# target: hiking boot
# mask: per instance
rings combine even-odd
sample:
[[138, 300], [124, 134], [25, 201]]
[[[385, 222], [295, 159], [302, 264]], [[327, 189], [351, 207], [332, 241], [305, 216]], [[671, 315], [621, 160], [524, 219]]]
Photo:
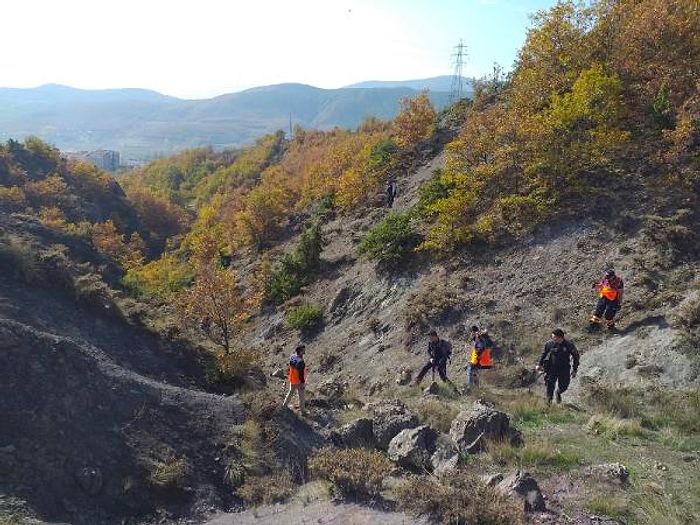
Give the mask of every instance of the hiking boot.
[[555, 393], [555, 397], [556, 401], [557, 404], [561, 404], [562, 401], [561, 394], [558, 389], [557, 389]]

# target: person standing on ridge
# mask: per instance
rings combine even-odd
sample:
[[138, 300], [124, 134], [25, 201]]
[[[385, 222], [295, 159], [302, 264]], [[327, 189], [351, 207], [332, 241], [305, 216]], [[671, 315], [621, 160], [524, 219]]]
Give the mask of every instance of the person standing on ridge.
[[429, 334], [428, 352], [430, 359], [421, 370], [415, 380], [414, 385], [420, 385], [421, 381], [428, 371], [433, 370], [433, 376], [436, 369], [443, 382], [448, 383], [455, 392], [458, 391], [454, 384], [447, 378], [447, 364], [452, 354], [452, 348], [449, 342], [440, 338], [434, 329]]
[[493, 343], [486, 330], [480, 331], [477, 326], [471, 326], [471, 348], [470, 359], [467, 368], [467, 378], [468, 388], [471, 389], [478, 381], [478, 377], [476, 371], [482, 369], [490, 369], [492, 365], [491, 354]]
[[547, 402], [551, 405], [552, 398], [556, 395], [556, 402], [561, 404], [561, 394], [567, 390], [571, 379], [576, 377], [579, 365], [580, 355], [574, 343], [565, 339], [563, 330], [559, 328], [552, 331], [551, 340], [546, 343], [536, 368], [537, 372], [544, 372], [546, 388]]
[[393, 208], [393, 203], [398, 193], [398, 186], [395, 177], [391, 176], [387, 181], [386, 190], [387, 208]]
[[623, 293], [623, 282], [621, 278], [616, 275], [613, 268], [607, 270], [604, 277], [599, 284], [592, 286], [599, 292], [599, 299], [594, 312], [590, 320], [590, 330], [598, 330], [601, 326], [603, 319], [608, 330], [615, 331], [615, 317], [622, 305]]
[[307, 372], [303, 357], [305, 352], [305, 345], [296, 346], [295, 352], [290, 356], [288, 372], [289, 385], [289, 389], [283, 403], [283, 407], [287, 407], [294, 392], [297, 392], [299, 400], [299, 411], [301, 416], [305, 415], [304, 405], [305, 387]]

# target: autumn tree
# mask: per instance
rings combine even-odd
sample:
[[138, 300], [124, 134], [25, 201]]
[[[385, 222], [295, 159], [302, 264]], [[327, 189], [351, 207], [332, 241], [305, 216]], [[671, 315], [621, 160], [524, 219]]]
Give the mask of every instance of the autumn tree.
[[177, 303], [179, 317], [184, 325], [198, 330], [212, 342], [221, 348], [226, 356], [231, 353], [237, 336], [250, 316], [248, 303], [245, 297], [236, 272], [232, 268], [223, 269], [212, 262], [199, 268], [198, 275], [192, 286], [181, 295]]
[[401, 109], [394, 121], [394, 126], [396, 137], [396, 143], [401, 147], [407, 149], [413, 149], [421, 142], [429, 139], [435, 131], [437, 114], [429, 98], [427, 91], [424, 91], [414, 98], [404, 98], [401, 102]]

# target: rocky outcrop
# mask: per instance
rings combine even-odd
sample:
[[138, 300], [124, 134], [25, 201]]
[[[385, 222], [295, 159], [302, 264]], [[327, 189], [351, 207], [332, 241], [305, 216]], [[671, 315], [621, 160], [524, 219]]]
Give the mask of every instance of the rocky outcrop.
[[626, 466], [621, 463], [610, 463], [606, 464], [594, 465], [588, 469], [588, 474], [600, 480], [623, 486], [627, 485], [629, 477], [629, 471]]
[[477, 401], [471, 409], [463, 411], [453, 420], [450, 430], [450, 437], [460, 452], [476, 453], [484, 450], [486, 439], [502, 439], [510, 441], [514, 445], [522, 445], [522, 438], [520, 432], [511, 427], [508, 415], [483, 404]]
[[411, 429], [407, 429], [403, 430], [391, 440], [388, 449], [389, 458], [400, 466], [412, 470], [420, 470], [433, 468], [430, 460], [436, 448], [437, 436], [437, 432], [428, 426], [424, 425]]
[[379, 448], [386, 450], [393, 438], [403, 430], [413, 428], [418, 426], [418, 421], [416, 416], [408, 411], [404, 404], [398, 401], [392, 402], [384, 402], [375, 404], [368, 407], [373, 412], [373, 422], [374, 434]]
[[496, 485], [496, 491], [508, 497], [515, 498], [522, 501], [525, 512], [536, 511], [545, 511], [546, 509], [544, 498], [535, 479], [531, 477], [529, 473], [518, 470]]
[[338, 446], [350, 448], [376, 448], [376, 441], [373, 430], [373, 421], [368, 418], [359, 418], [341, 427], [338, 431], [331, 435], [331, 441]]

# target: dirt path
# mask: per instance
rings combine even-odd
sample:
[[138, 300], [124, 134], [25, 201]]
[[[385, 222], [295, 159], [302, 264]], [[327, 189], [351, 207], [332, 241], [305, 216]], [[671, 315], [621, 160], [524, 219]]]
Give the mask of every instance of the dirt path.
[[401, 513], [390, 513], [354, 504], [335, 504], [325, 501], [317, 501], [305, 506], [301, 503], [295, 503], [288, 505], [267, 506], [241, 513], [219, 515], [204, 525], [275, 525], [281, 523], [288, 525], [306, 525], [310, 524], [329, 525], [427, 525], [431, 522], [424, 519], [417, 519]]

